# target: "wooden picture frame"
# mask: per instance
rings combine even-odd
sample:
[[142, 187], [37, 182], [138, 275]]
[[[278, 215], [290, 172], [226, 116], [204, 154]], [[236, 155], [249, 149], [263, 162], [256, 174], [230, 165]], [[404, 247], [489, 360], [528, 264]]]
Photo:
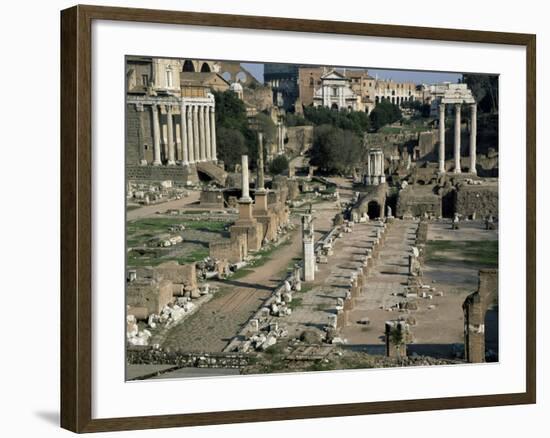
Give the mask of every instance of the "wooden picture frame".
[[[448, 409], [536, 403], [536, 165], [535, 149], [536, 129], [536, 35], [479, 31], [266, 17], [89, 6], [76, 6], [61, 12], [61, 426], [75, 432], [91, 432], [266, 421]], [[481, 43], [524, 46], [526, 50], [526, 134], [527, 155], [526, 268], [526, 336], [526, 391], [522, 393], [390, 401], [187, 414], [92, 419], [92, 271], [91, 267], [92, 229], [92, 159], [91, 155], [92, 117], [91, 71], [92, 67], [92, 24], [93, 20], [106, 20], [288, 31]]]

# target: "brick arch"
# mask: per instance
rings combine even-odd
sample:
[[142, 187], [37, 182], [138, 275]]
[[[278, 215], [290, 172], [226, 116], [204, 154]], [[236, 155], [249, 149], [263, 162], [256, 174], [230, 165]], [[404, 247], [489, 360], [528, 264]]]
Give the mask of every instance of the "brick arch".
[[491, 305], [498, 301], [498, 269], [483, 269], [479, 271], [479, 279], [478, 290], [467, 297], [463, 303], [464, 321], [464, 336], [465, 358], [468, 362], [475, 363], [485, 362], [485, 317], [488, 310]]

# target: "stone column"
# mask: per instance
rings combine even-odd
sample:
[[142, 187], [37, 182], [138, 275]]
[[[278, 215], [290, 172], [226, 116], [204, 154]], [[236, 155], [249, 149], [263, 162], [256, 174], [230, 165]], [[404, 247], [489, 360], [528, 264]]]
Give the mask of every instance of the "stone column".
[[153, 153], [154, 156], [153, 161], [153, 166], [157, 166], [162, 164], [161, 160], [160, 141], [160, 128], [158, 110], [157, 105], [153, 104], [151, 107], [152, 111], [153, 121], [153, 138], [154, 136]]
[[314, 230], [312, 218], [311, 214], [307, 214], [302, 217], [302, 231], [303, 261], [304, 265], [303, 270], [303, 280], [306, 282], [314, 281], [315, 277], [315, 264], [316, 264], [314, 248]]
[[248, 162], [248, 155], [242, 155], [241, 173], [242, 177], [241, 182], [242, 180], [242, 196], [239, 202], [252, 202], [249, 194], [249, 185]]
[[455, 117], [454, 148], [454, 158], [455, 166], [454, 173], [461, 173], [460, 153], [461, 151], [461, 104], [455, 104]]
[[210, 129], [211, 137], [212, 159], [217, 162], [217, 150], [216, 135], [215, 114], [215, 107], [213, 106], [211, 107], [210, 108]]
[[471, 118], [470, 141], [470, 173], [477, 174], [476, 165], [477, 141], [477, 107], [476, 103], [470, 105], [471, 113]]
[[168, 165], [175, 165], [175, 147], [173, 135], [173, 126], [172, 109], [172, 105], [167, 105], [166, 108], [167, 125], [168, 149]]
[[208, 161], [212, 161], [211, 140], [210, 125], [209, 106], [205, 106], [204, 109], [205, 134], [206, 154], [206, 158]]
[[200, 141], [200, 155], [201, 161], [207, 161], [206, 148], [205, 123], [205, 106], [200, 105], [199, 110], [199, 119]]
[[439, 107], [439, 173], [445, 173], [445, 104], [440, 102]]
[[193, 110], [191, 105], [186, 107], [186, 129], [187, 135], [188, 151], [189, 163], [195, 163], [194, 143], [193, 122], [192, 117], [193, 113], [192, 112]]
[[192, 119], [193, 131], [194, 156], [196, 162], [200, 161], [200, 146], [199, 133], [198, 110], [198, 106], [193, 104], [193, 115]]
[[181, 117], [180, 124], [181, 133], [182, 149], [182, 165], [186, 167], [189, 163], [188, 148], [188, 131], [186, 123], [187, 123], [187, 108], [184, 102], [182, 101], [180, 111], [180, 119]]
[[263, 146], [263, 133], [259, 132], [258, 135], [258, 150], [257, 177], [256, 190], [262, 191], [265, 189], [264, 174]]

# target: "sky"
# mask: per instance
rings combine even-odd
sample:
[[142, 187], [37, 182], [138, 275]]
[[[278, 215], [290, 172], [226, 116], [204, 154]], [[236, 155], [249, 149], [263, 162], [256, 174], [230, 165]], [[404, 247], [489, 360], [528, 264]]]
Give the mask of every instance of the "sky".
[[[428, 84], [438, 83], [448, 81], [455, 83], [463, 76], [459, 73], [420, 71], [398, 70], [373, 69], [368, 68], [369, 74], [374, 77], [377, 75], [381, 79], [392, 79], [399, 82], [413, 82], [419, 84], [423, 83]], [[263, 83], [263, 74], [264, 68], [263, 63], [242, 63], [243, 66], [261, 82]]]

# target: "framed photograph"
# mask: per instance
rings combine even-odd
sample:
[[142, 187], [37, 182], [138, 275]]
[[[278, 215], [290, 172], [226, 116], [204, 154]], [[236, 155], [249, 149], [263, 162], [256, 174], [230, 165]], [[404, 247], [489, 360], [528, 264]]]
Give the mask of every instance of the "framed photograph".
[[61, 12], [61, 426], [77, 433], [536, 403], [535, 267], [535, 113], [535, 35], [388, 25], [88, 6], [76, 6]]

